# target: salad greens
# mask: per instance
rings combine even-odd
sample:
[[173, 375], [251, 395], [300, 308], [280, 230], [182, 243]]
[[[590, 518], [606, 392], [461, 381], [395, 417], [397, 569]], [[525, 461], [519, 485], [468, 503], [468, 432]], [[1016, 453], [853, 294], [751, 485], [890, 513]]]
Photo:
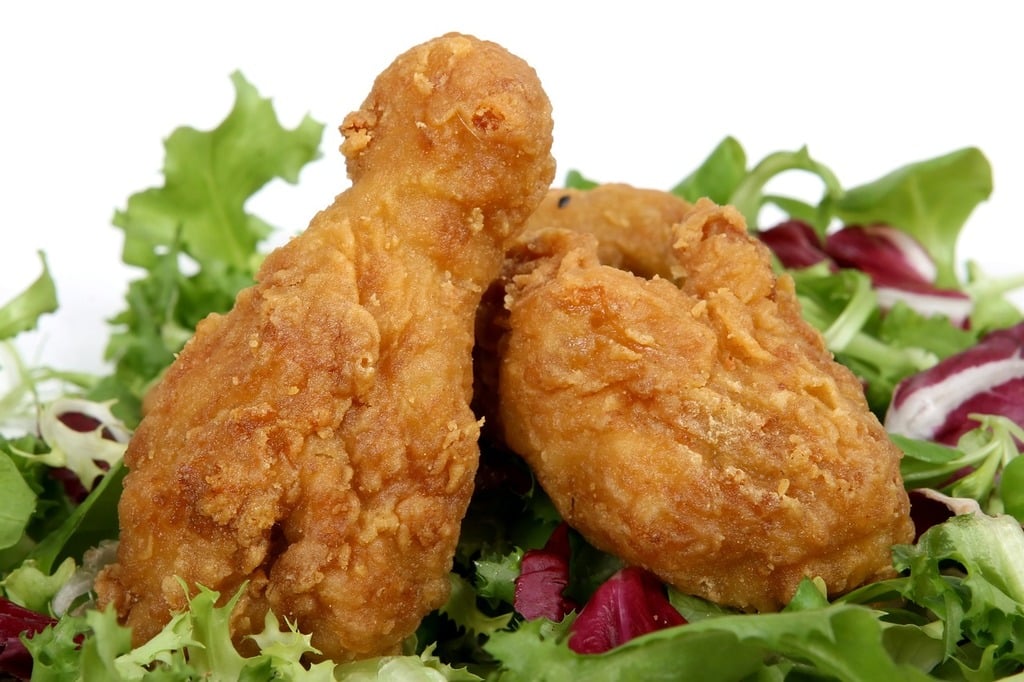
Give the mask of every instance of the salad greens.
[[49, 270], [45, 254], [39, 253], [43, 270], [39, 276], [28, 288], [0, 307], [0, 341], [12, 338], [18, 333], [35, 328], [39, 318], [44, 314], [54, 312], [58, 306], [58, 302], [55, 284]]
[[[109, 679], [354, 680], [969, 680], [1024, 679], [1024, 458], [1018, 457], [1024, 426], [1001, 413], [972, 415], [969, 427], [954, 444], [893, 435], [905, 455], [902, 470], [908, 489], [925, 488], [956, 505], [948, 517], [920, 530], [916, 543], [892, 548], [897, 575], [830, 601], [810, 578], [781, 613], [743, 615], [668, 588], [662, 600], [651, 591], [630, 599], [603, 596], [622, 576], [647, 585], [616, 558], [596, 550], [564, 524], [521, 460], [496, 443], [482, 442], [481, 476], [461, 533], [447, 605], [427, 617], [401, 654], [345, 664], [310, 663], [310, 638], [269, 615], [255, 656], [242, 656], [230, 644], [226, 620], [236, 597], [203, 589], [152, 641], [133, 649], [128, 630], [89, 602], [92, 577], [113, 550], [124, 446], [140, 417], [141, 400], [206, 314], [229, 308], [238, 290], [251, 282], [271, 226], [245, 209], [248, 198], [276, 177], [295, 183], [302, 168], [317, 157], [323, 126], [307, 117], [295, 129], [282, 128], [269, 101], [236, 72], [234, 107], [217, 129], [180, 128], [166, 140], [165, 185], [133, 194], [112, 221], [124, 234], [123, 260], [143, 272], [126, 291], [125, 309], [113, 319], [107, 355], [114, 369], [103, 378], [26, 366], [8, 343], [0, 367], [11, 386], [0, 399], [0, 427], [0, 457], [0, 671], [41, 680]], [[802, 244], [825, 254], [795, 268], [776, 250], [777, 267], [792, 276], [807, 320], [821, 331], [832, 352], [862, 380], [872, 409], [883, 419], [900, 383], [979, 345], [987, 334], [1024, 321], [1006, 295], [1021, 279], [989, 280], [974, 263], [958, 273], [955, 245], [972, 210], [992, 192], [992, 172], [979, 149], [966, 149], [904, 166], [860, 187], [845, 188], [835, 173], [804, 149], [774, 153], [751, 166], [739, 141], [727, 137], [671, 191], [691, 201], [703, 196], [739, 207], [758, 236], [773, 226], [760, 224], [764, 206], [772, 205], [800, 228]], [[911, 300], [882, 305], [879, 282], [862, 269], [829, 259], [826, 238], [837, 230], [879, 223], [919, 243], [935, 267], [934, 283], [970, 300], [966, 323], [916, 308]], [[43, 274], [23, 293], [0, 306], [0, 344], [34, 327], [40, 317], [58, 308], [54, 283], [42, 254]], [[811, 173], [823, 181], [823, 195], [813, 200], [764, 193], [770, 178], [791, 171]], [[608, 618], [607, 650], [578, 654], [569, 641], [588, 603], [599, 603], [586, 618]], [[520, 577], [539, 576], [541, 593], [555, 584], [555, 611], [537, 605]], [[636, 614], [648, 624], [626, 636], [612, 629], [637, 622], [624, 608], [674, 608], [668, 622], [649, 612]], [[565, 184], [585, 189], [597, 183], [571, 171]]]
[[323, 125], [306, 116], [292, 131], [281, 126], [272, 107], [240, 73], [231, 75], [237, 101], [227, 117], [211, 132], [182, 126], [165, 140], [164, 185], [131, 195], [125, 208], [114, 213], [113, 224], [124, 231], [123, 262], [144, 269], [144, 276], [130, 283], [126, 296], [127, 308], [112, 320], [115, 328], [105, 353], [116, 369], [97, 386], [90, 396], [100, 400], [115, 399], [114, 410], [131, 426], [138, 422], [141, 396], [192, 334], [196, 324], [209, 313], [229, 309], [238, 290], [251, 283], [262, 257], [257, 247], [274, 229], [263, 220], [247, 211], [244, 205], [252, 195], [276, 177], [294, 184], [302, 167], [318, 157]]

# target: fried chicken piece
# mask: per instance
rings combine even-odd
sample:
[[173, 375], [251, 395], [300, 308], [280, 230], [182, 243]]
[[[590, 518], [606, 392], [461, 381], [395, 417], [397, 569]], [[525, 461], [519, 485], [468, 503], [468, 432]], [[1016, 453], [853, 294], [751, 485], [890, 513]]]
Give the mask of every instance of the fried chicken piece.
[[[672, 226], [684, 218], [693, 208], [688, 201], [669, 192], [636, 187], [622, 183], [607, 183], [585, 190], [566, 188], [552, 188], [529, 219], [519, 241], [526, 241], [546, 230], [556, 228], [588, 233], [597, 238], [598, 257], [602, 264], [626, 270], [643, 277], [672, 277]], [[497, 280], [485, 294], [479, 311], [474, 358], [475, 382], [474, 411], [485, 418], [483, 436], [498, 447], [501, 441], [500, 412], [498, 408], [498, 345], [502, 333], [501, 322], [505, 317], [503, 283]]]
[[668, 192], [636, 187], [621, 183], [607, 183], [585, 190], [552, 188], [528, 221], [523, 238], [545, 229], [560, 228], [591, 233], [598, 239], [598, 254], [600, 263], [629, 271], [644, 277], [671, 277], [670, 254], [673, 236], [671, 226], [680, 221], [693, 208], [686, 200]]
[[600, 264], [593, 235], [549, 230], [511, 251], [506, 282], [507, 330], [500, 343], [500, 406], [506, 443], [524, 457], [564, 518], [597, 547], [650, 570], [681, 591], [747, 610], [775, 610], [786, 603], [803, 577], [821, 577], [833, 595], [891, 573], [890, 546], [912, 539], [908, 499], [899, 473], [900, 454], [867, 406], [860, 383], [849, 370], [833, 360], [819, 333], [802, 320], [791, 278], [774, 276], [766, 248], [748, 235], [739, 212], [702, 199], [674, 231], [675, 284], [663, 278], [646, 279]]
[[312, 635], [312, 643], [327, 657], [342, 660], [395, 652], [425, 614], [445, 603], [453, 555], [478, 464], [478, 422], [470, 409], [474, 313], [484, 289], [498, 274], [506, 245], [544, 196], [553, 176], [551, 106], [532, 68], [497, 45], [453, 33], [405, 52], [379, 76], [363, 106], [344, 120], [342, 148], [353, 185], [314, 218], [306, 231], [267, 256], [254, 286], [241, 292], [231, 312], [206, 318], [158, 386], [125, 457], [129, 470], [119, 508], [122, 529], [118, 560], [96, 583], [101, 605], [113, 604], [139, 644], [154, 634], [188, 599], [179, 577], [193, 594], [198, 584], [219, 591], [224, 602], [245, 585], [231, 622], [235, 643], [245, 652], [246, 634], [262, 630], [268, 609]]

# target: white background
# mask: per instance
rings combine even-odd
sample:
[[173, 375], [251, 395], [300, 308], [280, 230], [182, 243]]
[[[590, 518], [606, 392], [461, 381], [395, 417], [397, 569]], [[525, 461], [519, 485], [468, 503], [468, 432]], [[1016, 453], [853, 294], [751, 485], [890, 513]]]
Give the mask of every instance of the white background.
[[994, 196], [973, 214], [960, 245], [961, 259], [976, 259], [993, 272], [1024, 272], [1024, 236], [1019, 202], [1024, 188], [1024, 137], [1020, 102], [1024, 55], [1014, 3], [878, 1], [838, 2], [524, 2], [220, 2], [181, 2], [64, 2], [2, 3], [0, 13], [0, 302], [6, 301], [38, 275], [37, 250], [45, 250], [58, 285], [62, 308], [21, 344], [31, 359], [70, 369], [98, 369], [107, 335], [105, 319], [120, 309], [127, 279], [135, 274], [120, 266], [121, 232], [111, 226], [111, 216], [132, 192], [161, 184], [162, 140], [179, 124], [210, 129], [226, 115], [235, 97], [228, 75], [237, 68], [275, 105], [289, 128], [306, 113], [327, 124], [321, 160], [306, 168], [297, 187], [277, 182], [254, 199], [249, 208], [291, 235], [348, 184], [338, 152], [337, 124], [364, 99], [373, 79], [400, 51], [452, 29], [500, 42], [535, 66], [555, 107], [558, 183], [573, 168], [595, 179], [668, 189], [690, 172], [725, 135], [738, 137], [752, 162], [775, 150], [807, 147], [849, 186], [875, 179], [900, 165], [968, 146], [981, 147], [995, 168]]

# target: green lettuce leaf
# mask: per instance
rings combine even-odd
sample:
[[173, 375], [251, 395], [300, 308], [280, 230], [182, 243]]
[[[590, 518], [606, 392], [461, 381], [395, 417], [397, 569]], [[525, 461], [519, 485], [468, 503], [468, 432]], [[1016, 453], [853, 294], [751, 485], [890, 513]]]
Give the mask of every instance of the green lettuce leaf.
[[783, 679], [764, 675], [801, 668], [807, 676], [800, 679], [839, 679], [848, 682], [887, 680], [929, 680], [928, 675], [917, 667], [895, 659], [888, 648], [887, 627], [872, 609], [854, 605], [831, 605], [827, 607], [792, 612], [754, 615], [724, 615], [650, 633], [632, 640], [604, 654], [582, 655], [572, 652], [566, 644], [571, 616], [558, 625], [542, 620], [525, 622], [517, 631], [496, 633], [484, 647], [502, 661], [503, 667], [497, 679], [504, 681], [523, 680], [701, 680], [708, 682], [749, 679]]
[[327, 682], [333, 679], [334, 664], [329, 662], [303, 665], [303, 656], [316, 651], [309, 645], [309, 637], [290, 630], [282, 631], [273, 615], [268, 615], [264, 630], [252, 637], [260, 646], [260, 653], [248, 658], [239, 654], [231, 641], [227, 623], [241, 591], [221, 606], [216, 606], [220, 596], [216, 591], [201, 589], [190, 601], [188, 610], [175, 615], [163, 629], [142, 646], [132, 648], [130, 629], [119, 624], [113, 608], [102, 611], [92, 609], [79, 616], [64, 616], [55, 625], [27, 640], [26, 645], [33, 657], [33, 680], [73, 681], [104, 680], [115, 682], [156, 679], [181, 681], [201, 679], [261, 682], [268, 680], [292, 680], [304, 682]]
[[[0, 458], [7, 460], [1, 466], [8, 470], [0, 489], [4, 499], [0, 503], [5, 515], [6, 532], [14, 534], [19, 527], [21, 531], [13, 543], [0, 550], [0, 571], [7, 571], [19, 565], [34, 549], [39, 541], [46, 537], [72, 513], [73, 508], [61, 484], [49, 475], [49, 467], [39, 461], [23, 456], [27, 454], [40, 454], [49, 451], [46, 443], [36, 435], [28, 434], [11, 440], [0, 435]], [[20, 480], [14, 478], [7, 463], [16, 469]], [[31, 492], [31, 500], [26, 496], [24, 486]]]
[[69, 556], [52, 574], [41, 570], [33, 560], [26, 561], [20, 566], [6, 575], [0, 583], [7, 598], [16, 604], [45, 615], [50, 613], [49, 605], [54, 596], [74, 573], [76, 569], [76, 561]]
[[0, 450], [0, 509], [0, 551], [19, 543], [35, 511], [37, 495], [24, 479], [20, 469], [9, 455]]
[[977, 333], [951, 324], [946, 317], [927, 317], [899, 302], [883, 315], [877, 304], [877, 298], [868, 278], [864, 273], [851, 269], [841, 269], [833, 273], [821, 264], [790, 272], [795, 284], [804, 319], [822, 333], [830, 350], [864, 382], [869, 403], [877, 415], [883, 415], [897, 383], [905, 377], [928, 368], [943, 358], [967, 348], [977, 341]]
[[906, 165], [870, 183], [853, 188], [834, 198], [831, 204], [832, 213], [848, 223], [862, 224], [883, 223], [897, 227], [917, 239], [935, 260], [937, 271], [936, 286], [954, 288], [959, 286], [960, 279], [957, 273], [956, 247], [959, 234], [968, 217], [978, 204], [989, 197], [993, 188], [992, 171], [987, 158], [977, 148], [965, 148], [942, 156]]
[[728, 203], [735, 191], [747, 174], [747, 156], [742, 146], [734, 137], [725, 137], [712, 151], [698, 168], [672, 188], [671, 192], [691, 202], [696, 202], [698, 198], [707, 197], [720, 204]]
[[514, 603], [515, 581], [519, 574], [522, 557], [524, 553], [522, 549], [517, 548], [506, 554], [496, 554], [487, 558], [476, 559], [473, 563], [476, 571], [475, 576], [475, 582], [478, 594], [485, 599], [494, 599], [509, 605]]
[[100, 610], [90, 609], [80, 615], [65, 615], [54, 625], [26, 640], [26, 646], [33, 657], [33, 680], [64, 682], [160, 680], [182, 682], [200, 679], [239, 682], [265, 682], [269, 680], [300, 682], [370, 682], [434, 682], [448, 680], [455, 682], [481, 680], [478, 676], [442, 663], [428, 648], [420, 655], [385, 656], [339, 665], [330, 661], [310, 662], [308, 656], [319, 653], [310, 645], [310, 636], [290, 628], [282, 628], [274, 615], [268, 613], [262, 631], [251, 636], [260, 651], [252, 656], [244, 656], [236, 650], [229, 635], [228, 622], [242, 590], [218, 607], [220, 593], [200, 587], [186, 610], [173, 616], [163, 629], [139, 647], [132, 648], [130, 629], [120, 624], [113, 609]]
[[999, 496], [1004, 506], [1005, 513], [1024, 523], [1024, 458], [1017, 456], [1004, 466], [999, 482]]
[[997, 329], [1010, 327], [1024, 320], [1024, 313], [1014, 302], [1007, 298], [1007, 294], [1024, 287], [1024, 272], [1018, 274], [1001, 277], [993, 277], [985, 274], [977, 263], [968, 261], [966, 271], [966, 282], [963, 288], [972, 300], [972, 310], [970, 316], [970, 327], [980, 336]]
[[[979, 670], [979, 664], [988, 669], [991, 675], [1004, 675], [1020, 671], [1024, 660], [1024, 558], [1024, 534], [1019, 521], [1007, 515], [964, 514], [927, 530], [915, 545], [899, 545], [894, 548], [894, 564], [899, 571], [909, 571], [909, 578], [903, 590], [904, 596], [934, 613], [941, 624], [946, 659], [955, 659], [963, 669]], [[988, 651], [988, 664], [980, 653]]]
[[421, 655], [399, 655], [373, 658], [340, 665], [335, 670], [335, 678], [341, 682], [478, 682], [483, 678], [463, 668], [449, 666], [433, 655], [432, 647], [428, 647]]
[[49, 572], [60, 561], [67, 557], [81, 557], [87, 549], [96, 546], [103, 540], [116, 538], [119, 530], [117, 507], [121, 492], [123, 479], [128, 471], [120, 460], [96, 485], [86, 498], [70, 512], [60, 525], [45, 535], [32, 549], [27, 558], [33, 561], [43, 572]]
[[1024, 467], [1021, 463], [1019, 443], [1024, 442], [1024, 429], [1006, 416], [973, 414], [969, 417], [979, 424], [963, 435], [955, 447], [909, 438], [895, 434], [889, 437], [901, 448], [905, 456], [901, 462], [901, 474], [907, 489], [929, 487], [951, 497], [975, 500], [981, 509], [991, 515], [1008, 514], [1024, 522], [1024, 505], [1021, 500], [1024, 489]]
[[567, 174], [565, 181], [565, 188], [587, 190], [598, 186], [599, 182], [585, 177], [578, 170], [570, 170]]
[[49, 271], [45, 255], [40, 252], [39, 256], [42, 263], [42, 273], [30, 286], [0, 307], [0, 340], [12, 338], [18, 334], [35, 328], [40, 317], [44, 314], [54, 312], [58, 306], [58, 302], [55, 284]]

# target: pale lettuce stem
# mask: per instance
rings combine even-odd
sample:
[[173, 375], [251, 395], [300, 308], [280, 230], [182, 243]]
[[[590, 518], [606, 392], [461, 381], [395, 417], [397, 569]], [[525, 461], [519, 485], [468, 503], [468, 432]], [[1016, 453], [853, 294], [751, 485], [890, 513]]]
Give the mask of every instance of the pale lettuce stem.
[[[783, 172], [791, 170], [802, 170], [813, 173], [821, 179], [825, 186], [825, 198], [833, 200], [843, 195], [842, 186], [834, 174], [829, 168], [810, 157], [806, 146], [794, 152], [790, 151], [777, 152], [764, 157], [738, 185], [729, 199], [728, 203], [736, 207], [744, 216], [749, 227], [754, 228], [758, 225], [759, 214], [764, 199], [763, 190], [770, 179]], [[828, 205], [829, 201], [823, 201], [820, 206]]]
[[971, 281], [964, 287], [964, 291], [973, 299], [991, 296], [1003, 295], [1015, 290], [1024, 288], [1024, 273], [1006, 276], [992, 277], [981, 274], [977, 267], [972, 264], [968, 267], [971, 274]]
[[870, 281], [867, 277], [857, 277], [855, 291], [849, 302], [840, 314], [823, 333], [828, 347], [835, 352], [843, 351], [847, 346], [860, 331], [877, 306], [877, 302]]
[[877, 307], [876, 297], [867, 276], [858, 277], [854, 294], [841, 313], [833, 319], [812, 299], [801, 297], [803, 318], [821, 332], [830, 351], [861, 360], [883, 370], [888, 374], [904, 374], [925, 369], [934, 364], [936, 359], [930, 354], [910, 349], [899, 349], [884, 343], [862, 331], [863, 326]]

